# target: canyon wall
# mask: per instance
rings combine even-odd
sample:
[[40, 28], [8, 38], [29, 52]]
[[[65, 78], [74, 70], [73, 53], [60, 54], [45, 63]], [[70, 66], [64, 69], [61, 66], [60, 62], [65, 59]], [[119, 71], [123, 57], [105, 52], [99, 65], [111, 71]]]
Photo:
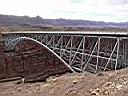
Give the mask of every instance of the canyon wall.
[[4, 47], [3, 43], [1, 43], [0, 50], [1, 55], [0, 56], [0, 63], [2, 67], [0, 67], [1, 69], [0, 74], [0, 79], [4, 78], [17, 77], [21, 77], [25, 78], [29, 81], [38, 80], [45, 80], [45, 78], [51, 75], [53, 75], [63, 73], [69, 71], [70, 71], [68, 67], [52, 53], [49, 50], [33, 41], [28, 40], [24, 40], [20, 42], [16, 45], [14, 52], [4, 53]]

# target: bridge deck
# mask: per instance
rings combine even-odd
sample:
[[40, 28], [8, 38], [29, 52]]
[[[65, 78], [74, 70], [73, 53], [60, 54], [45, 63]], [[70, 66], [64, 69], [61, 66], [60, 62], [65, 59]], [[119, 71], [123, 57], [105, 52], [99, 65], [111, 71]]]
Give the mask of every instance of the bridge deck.
[[2, 34], [7, 34], [20, 33], [38, 33], [51, 34], [75, 34], [78, 35], [76, 34], [80, 35], [78, 34], [87, 35], [101, 35], [114, 36], [128, 36], [128, 32], [127, 31], [123, 32], [116, 32], [102, 31], [16, 31], [14, 32], [2, 32]]

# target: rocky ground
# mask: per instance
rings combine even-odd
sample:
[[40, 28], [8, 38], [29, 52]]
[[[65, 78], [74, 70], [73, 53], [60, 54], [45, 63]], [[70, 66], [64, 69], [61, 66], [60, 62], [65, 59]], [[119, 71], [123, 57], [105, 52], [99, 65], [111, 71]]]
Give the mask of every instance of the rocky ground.
[[117, 71], [113, 71], [105, 72], [101, 74], [92, 74], [86, 73], [85, 75], [73, 73], [73, 74], [70, 73], [64, 74], [60, 76], [54, 76], [47, 78], [48, 79], [44, 82], [28, 83], [22, 83], [18, 84], [19, 81], [15, 81], [9, 82], [0, 83], [0, 96], [128, 96], [128, 68]]

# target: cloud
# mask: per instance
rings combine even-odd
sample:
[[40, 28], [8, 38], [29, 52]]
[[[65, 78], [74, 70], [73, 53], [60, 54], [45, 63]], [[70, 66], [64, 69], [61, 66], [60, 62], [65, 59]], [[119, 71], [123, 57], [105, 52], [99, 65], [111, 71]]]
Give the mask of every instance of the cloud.
[[69, 0], [70, 3], [75, 4], [81, 4], [85, 2], [85, 0]]
[[43, 17], [44, 18], [59, 18], [76, 19], [83, 19], [100, 21], [115, 22], [121, 22], [128, 21], [128, 0], [1, 0], [0, 7], [0, 13], [3, 14], [21, 15], [25, 15], [34, 16], [39, 15]]
[[113, 5], [121, 5], [128, 4], [128, 0], [109, 0], [109, 2]]

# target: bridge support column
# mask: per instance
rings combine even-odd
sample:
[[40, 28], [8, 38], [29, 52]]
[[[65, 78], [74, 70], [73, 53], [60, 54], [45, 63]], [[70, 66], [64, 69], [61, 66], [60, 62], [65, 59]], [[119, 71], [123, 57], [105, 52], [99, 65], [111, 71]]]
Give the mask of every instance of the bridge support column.
[[120, 42], [120, 38], [118, 38], [117, 41], [118, 45], [117, 43], [117, 53], [116, 60], [115, 71], [117, 68], [118, 62], [119, 52]]
[[123, 62], [126, 68], [128, 65], [128, 48], [127, 50], [128, 46], [127, 41], [124, 41], [123, 45], [124, 55], [124, 62]]

